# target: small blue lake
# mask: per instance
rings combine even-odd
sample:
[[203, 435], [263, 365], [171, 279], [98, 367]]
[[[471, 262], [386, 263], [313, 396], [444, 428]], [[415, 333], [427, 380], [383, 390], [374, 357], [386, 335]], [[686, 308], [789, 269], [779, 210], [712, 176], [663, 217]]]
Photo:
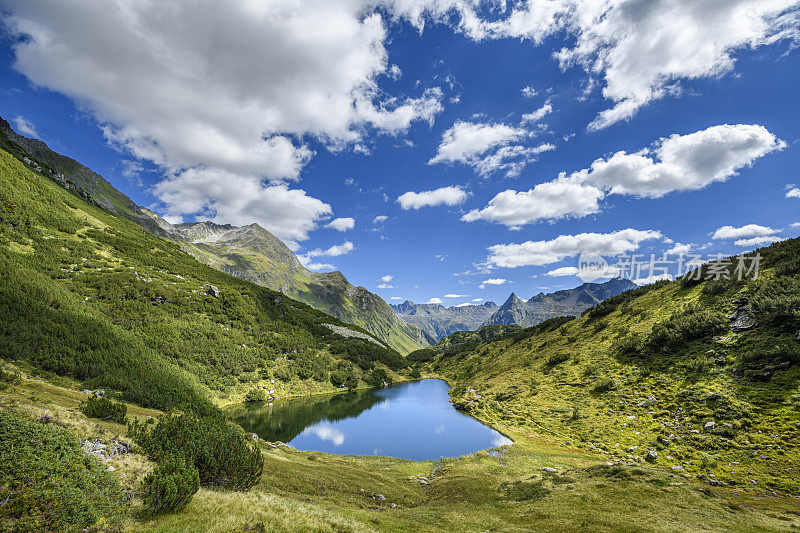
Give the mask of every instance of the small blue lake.
[[282, 441], [297, 449], [318, 451], [337, 454], [387, 456], [415, 460], [426, 460], [460, 456], [485, 449], [511, 444], [511, 440], [475, 419], [456, 410], [448, 400], [449, 385], [443, 380], [427, 379], [415, 382], [393, 385], [386, 388], [333, 395], [308, 397], [275, 402], [271, 405], [242, 406], [229, 412], [229, 417], [249, 432], [254, 432], [267, 441]]

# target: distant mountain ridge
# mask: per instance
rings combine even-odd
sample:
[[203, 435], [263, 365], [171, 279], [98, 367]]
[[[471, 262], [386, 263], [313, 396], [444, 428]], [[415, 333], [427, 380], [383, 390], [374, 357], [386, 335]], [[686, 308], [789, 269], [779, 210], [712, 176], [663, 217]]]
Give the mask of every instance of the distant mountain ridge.
[[391, 306], [401, 319], [416, 326], [433, 339], [432, 345], [445, 337], [459, 331], [471, 331], [479, 329], [492, 315], [499, 307], [493, 302], [485, 302], [484, 304], [455, 307], [448, 307], [438, 304], [416, 304], [408, 300], [400, 304]]
[[172, 225], [152, 211], [138, 205], [94, 171], [72, 159], [51, 150], [44, 142], [16, 134], [6, 120], [0, 119], [0, 147], [21, 160], [33, 165], [37, 171], [52, 178], [65, 188], [76, 193], [113, 214], [127, 218], [159, 237], [172, 241], [199, 260], [221, 271], [283, 293], [345, 322], [360, 326], [402, 354], [430, 345], [432, 340], [415, 327], [399, 319], [386, 302], [363, 287], [357, 287], [350, 284], [341, 272], [315, 273], [305, 268], [290, 249], [279, 239], [257, 224], [238, 227], [207, 222], [201, 222]]
[[513, 292], [502, 305], [498, 307], [493, 301], [478, 305], [445, 307], [439, 304], [417, 304], [407, 301], [392, 307], [401, 319], [417, 326], [438, 342], [449, 335], [461, 331], [475, 331], [484, 326], [497, 324], [510, 325], [514, 324], [524, 327], [529, 327], [558, 316], [578, 316], [585, 310], [604, 300], [638, 286], [628, 279], [616, 278], [603, 283], [585, 283], [575, 288], [557, 291], [552, 293], [539, 293], [526, 301], [521, 299]]

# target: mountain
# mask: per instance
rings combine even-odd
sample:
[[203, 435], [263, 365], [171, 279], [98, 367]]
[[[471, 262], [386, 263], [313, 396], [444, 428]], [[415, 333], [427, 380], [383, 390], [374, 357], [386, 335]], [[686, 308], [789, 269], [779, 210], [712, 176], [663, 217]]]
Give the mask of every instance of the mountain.
[[548, 319], [560, 316], [577, 316], [587, 309], [602, 301], [637, 287], [634, 283], [626, 279], [618, 278], [602, 283], [585, 283], [573, 289], [563, 290], [548, 294], [540, 293], [525, 302], [512, 293], [506, 302], [495, 311], [485, 324], [515, 324], [526, 327], [538, 324]]
[[408, 300], [400, 304], [391, 307], [403, 321], [416, 326], [432, 339], [434, 344], [450, 334], [460, 331], [471, 331], [476, 330], [487, 321], [498, 308], [494, 302], [489, 302], [479, 305], [445, 307], [439, 304], [416, 304]]
[[541, 293], [526, 301], [519, 298], [513, 292], [499, 308], [494, 302], [487, 302], [481, 305], [473, 305], [446, 307], [439, 304], [416, 304], [410, 301], [390, 306], [402, 320], [418, 327], [434, 341], [430, 344], [435, 344], [451, 334], [462, 331], [475, 331], [484, 326], [498, 324], [510, 325], [515, 324], [525, 328], [559, 316], [575, 316], [602, 301], [636, 287], [631, 281], [624, 279], [613, 279], [603, 283], [586, 283], [573, 289], [563, 290], [547, 294]]
[[388, 304], [381, 298], [365, 288], [352, 285], [341, 272], [319, 273], [312, 272], [304, 267], [292, 251], [279, 239], [257, 224], [238, 227], [207, 222], [177, 224], [170, 227], [168, 237], [197, 259], [224, 272], [283, 293], [350, 324], [361, 327], [401, 353], [406, 353], [431, 344], [418, 328], [399, 319]]
[[271, 233], [256, 224], [240, 227], [203, 222], [172, 225], [151, 211], [136, 204], [98, 174], [74, 160], [53, 151], [42, 141], [26, 138], [14, 132], [6, 121], [0, 118], [0, 147], [27, 165], [33, 170], [51, 178], [67, 189], [111, 213], [135, 222], [155, 235], [172, 241], [200, 261], [229, 274], [280, 292], [336, 317], [344, 322], [364, 328], [392, 348], [404, 354], [431, 344], [418, 328], [399, 320], [385, 301], [365, 288], [352, 286], [341, 272], [314, 273], [304, 268], [292, 251]]

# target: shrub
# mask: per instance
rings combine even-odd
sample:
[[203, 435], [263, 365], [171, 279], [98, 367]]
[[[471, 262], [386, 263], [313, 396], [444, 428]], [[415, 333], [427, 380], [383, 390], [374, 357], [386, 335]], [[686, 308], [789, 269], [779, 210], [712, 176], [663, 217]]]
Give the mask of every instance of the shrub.
[[508, 500], [519, 501], [538, 500], [547, 496], [551, 491], [543, 486], [543, 481], [518, 481], [520, 482], [503, 483], [500, 488], [505, 491]]
[[410, 376], [413, 379], [420, 379], [421, 377], [421, 373], [418, 368], [417, 370], [416, 368], [411, 371]]
[[615, 389], [616, 385], [615, 381], [611, 378], [606, 377], [602, 379], [597, 382], [593, 389], [594, 392], [598, 393], [602, 393], [610, 391]]
[[124, 424], [128, 406], [123, 403], [113, 401], [105, 397], [101, 397], [90, 395], [81, 405], [81, 410], [87, 417], [113, 421]]
[[260, 389], [252, 389], [248, 391], [245, 397], [245, 402], [249, 403], [253, 403], [264, 402], [267, 398], [265, 390]]
[[7, 372], [0, 368], [0, 390], [4, 390], [11, 385], [15, 385], [21, 382], [21, 375], [16, 372]]
[[554, 366], [566, 361], [570, 359], [570, 355], [567, 353], [556, 353], [549, 356], [546, 363], [547, 366]]
[[251, 447], [241, 432], [230, 426], [221, 418], [198, 418], [184, 413], [183, 415], [161, 416], [155, 428], [136, 421], [129, 425], [129, 433], [151, 459], [159, 463], [172, 456], [182, 455], [196, 466], [202, 485], [212, 485], [237, 490], [245, 490], [257, 483], [263, 470], [263, 457], [258, 448]]
[[752, 310], [770, 324], [783, 327], [789, 330], [793, 331], [800, 326], [800, 278], [786, 276], [776, 279], [772, 279], [765, 281], [760, 285], [752, 299]]
[[385, 382], [387, 385], [392, 383], [392, 379], [388, 375], [382, 368], [376, 368], [367, 375], [364, 380], [367, 383], [376, 387], [381, 387]]
[[344, 363], [331, 373], [330, 380], [332, 384], [338, 387], [346, 387], [349, 389], [353, 389], [357, 386], [358, 378], [352, 367], [345, 363]]
[[96, 460], [85, 455], [78, 442], [68, 431], [54, 424], [39, 424], [18, 414], [0, 410], [0, 516], [0, 530], [24, 532], [55, 531], [80, 531], [102, 521], [112, 530], [118, 525], [124, 510], [124, 494], [116, 479]]
[[142, 498], [148, 513], [154, 515], [162, 512], [177, 511], [183, 509], [190, 501], [199, 488], [200, 481], [198, 471], [194, 465], [181, 456], [173, 456], [165, 459], [149, 474], [142, 480]]
[[614, 343], [614, 350], [620, 354], [626, 356], [631, 356], [638, 355], [642, 351], [644, 344], [644, 339], [641, 334], [631, 333]]
[[662, 347], [671, 350], [675, 350], [692, 341], [701, 339], [724, 332], [727, 328], [728, 321], [722, 313], [694, 305], [674, 313], [670, 318], [656, 325], [649, 336], [647, 343], [651, 349], [657, 350]]

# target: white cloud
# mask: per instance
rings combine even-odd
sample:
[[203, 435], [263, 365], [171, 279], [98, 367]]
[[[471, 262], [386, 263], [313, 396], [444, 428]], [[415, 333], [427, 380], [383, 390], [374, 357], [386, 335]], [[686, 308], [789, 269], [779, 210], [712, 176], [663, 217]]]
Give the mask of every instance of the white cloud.
[[481, 298], [476, 298], [472, 299], [472, 302], [481, 302], [484, 300]]
[[791, 226], [793, 228], [800, 227], [800, 222], [794, 222], [796, 223], [792, 223]]
[[316, 223], [333, 212], [330, 205], [308, 195], [302, 190], [289, 188], [285, 185], [263, 185], [259, 181], [218, 170], [193, 168], [157, 183], [154, 187], [154, 193], [168, 206], [165, 214], [173, 220], [181, 220], [190, 214], [198, 214], [215, 222], [245, 225], [255, 222], [289, 244], [308, 239], [308, 232], [316, 228]]
[[507, 190], [496, 195], [484, 209], [470, 211], [461, 218], [465, 221], [487, 220], [515, 227], [545, 219], [556, 219], [568, 217], [582, 217], [599, 211], [599, 202], [608, 195], [619, 194], [656, 198], [675, 191], [698, 190], [714, 182], [724, 181], [742, 168], [753, 164], [755, 160], [775, 150], [781, 150], [787, 145], [760, 125], [724, 125], [711, 127], [688, 135], [674, 135], [658, 141], [653, 148], [647, 148], [635, 153], [618, 152], [606, 159], [598, 159], [589, 167], [538, 185], [527, 191]]
[[469, 296], [470, 295], [451, 294], [447, 294], [443, 297], [446, 298], [465, 298]]
[[32, 138], [39, 138], [39, 135], [33, 123], [29, 120], [22, 116], [18, 116], [14, 118], [14, 128], [16, 132], [24, 136]]
[[387, 274], [387, 275], [382, 276], [381, 279], [384, 283], [388, 283], [392, 281], [394, 276], [392, 275]]
[[351, 241], [346, 241], [339, 245], [334, 245], [326, 249], [317, 248], [309, 251], [304, 254], [297, 255], [300, 262], [307, 266], [310, 262], [312, 258], [319, 257], [335, 257], [351, 253], [355, 249], [355, 245]]
[[508, 280], [503, 278], [491, 278], [483, 281], [479, 286], [480, 289], [484, 289], [488, 286], [502, 285], [508, 283]]
[[443, 302], [441, 299], [437, 298], [433, 297], [435, 298], [431, 298], [428, 302], [425, 303], [430, 304], [442, 304]]
[[793, 188], [786, 192], [786, 198], [800, 198], [800, 188], [796, 187]]
[[393, 289], [396, 287], [387, 283], [382, 283], [377, 286], [378, 289]]
[[387, 219], [388, 221], [388, 216], [384, 215], [377, 215], [373, 220], [373, 224], [379, 224], [385, 222]]
[[652, 275], [644, 278], [640, 278], [632, 280], [635, 284], [642, 286], [654, 283], [658, 281], [665, 280], [671, 281], [674, 279], [672, 275], [668, 273], [662, 273], [664, 274]]
[[561, 267], [547, 272], [546, 275], [554, 277], [560, 277], [573, 276], [579, 274], [579, 269], [576, 267]]
[[[319, 221], [320, 208], [329, 212], [330, 207], [300, 191], [270, 189], [261, 180], [296, 180], [313, 153], [303, 139], [315, 139], [332, 149], [364, 147], [364, 141], [378, 134], [400, 135], [416, 121], [431, 122], [442, 109], [443, 92], [438, 87], [420, 89], [413, 95], [384, 95], [377, 83], [383, 74], [398, 75], [387, 60], [385, 20], [373, 1], [331, 2], [323, 0], [264, 2], [248, 0], [172, 2], [167, 8], [160, 2], [128, 0], [109, 2], [61, 2], [57, 0], [7, 0], [3, 22], [14, 38], [14, 67], [37, 85], [67, 95], [93, 114], [110, 143], [163, 169], [166, 179], [153, 189], [168, 217], [215, 213], [217, 220], [236, 224], [256, 221], [263, 225], [281, 219], [281, 213], [294, 210], [282, 231], [274, 233], [283, 239], [303, 240]], [[244, 202], [241, 194], [211, 194], [221, 189], [238, 192], [241, 185], [254, 194]], [[283, 202], [270, 201], [273, 192], [278, 192]], [[91, 21], [92, 32], [85, 32], [87, 21]], [[190, 203], [199, 211], [185, 210]]]
[[458, 121], [444, 133], [436, 155], [427, 164], [448, 163], [459, 163], [472, 166], [481, 176], [485, 177], [495, 172], [504, 171], [507, 176], [515, 176], [540, 153], [554, 149], [554, 145], [547, 143], [532, 147], [518, 144], [533, 136], [528, 130], [501, 124]]
[[737, 246], [749, 248], [764, 245], [770, 244], [784, 240], [783, 238], [775, 236], [763, 236], [759, 237], [755, 237], [744, 239], [735, 240], [734, 244]]
[[355, 225], [355, 221], [354, 218], [348, 217], [342, 218], [336, 218], [326, 225], [326, 227], [336, 230], [340, 232], [344, 232], [353, 229]]
[[461, 220], [469, 222], [484, 220], [501, 223], [514, 228], [545, 219], [556, 219], [572, 217], [581, 217], [600, 211], [598, 202], [603, 198], [603, 193], [595, 187], [565, 178], [559, 178], [553, 181], [536, 185], [533, 189], [526, 191], [507, 190], [497, 194], [483, 209], [470, 211], [462, 216]]
[[465, 200], [467, 196], [466, 192], [459, 186], [448, 186], [433, 190], [418, 192], [407, 192], [398, 197], [397, 201], [404, 210], [417, 209], [428, 206], [435, 206], [442, 205], [453, 206], [459, 204]]
[[715, 240], [724, 239], [742, 239], [758, 237], [771, 236], [778, 232], [779, 230], [768, 227], [755, 224], [750, 224], [740, 227], [724, 226], [717, 229], [711, 238]]
[[388, 298], [393, 301], [403, 300], [403, 297], [396, 296], [392, 296], [392, 297]]
[[594, 253], [602, 256], [622, 254], [636, 250], [643, 241], [662, 238], [662, 233], [652, 230], [636, 230], [631, 228], [604, 234], [600, 233], [584, 233], [576, 235], [561, 235], [552, 240], [544, 241], [529, 241], [519, 244], [500, 244], [489, 247], [490, 255], [486, 261], [496, 266], [512, 268], [531, 265], [540, 266], [554, 263], [568, 257], [573, 257], [583, 253]]
[[692, 245], [690, 244], [675, 243], [673, 247], [664, 252], [669, 255], [685, 255], [691, 252]]
[[466, 302], [465, 303], [461, 303], [453, 305], [452, 307], [458, 308], [465, 307], [473, 305], [473, 304]]
[[538, 93], [533, 87], [529, 86], [525, 86], [521, 91], [523, 95], [527, 98], [531, 98], [536, 96]]
[[522, 124], [533, 124], [538, 122], [553, 111], [553, 106], [549, 103], [545, 103], [542, 107], [537, 109], [530, 113], [522, 115]]
[[334, 265], [326, 263], [320, 263], [310, 262], [305, 265], [306, 268], [313, 271], [332, 271], [336, 269]]

